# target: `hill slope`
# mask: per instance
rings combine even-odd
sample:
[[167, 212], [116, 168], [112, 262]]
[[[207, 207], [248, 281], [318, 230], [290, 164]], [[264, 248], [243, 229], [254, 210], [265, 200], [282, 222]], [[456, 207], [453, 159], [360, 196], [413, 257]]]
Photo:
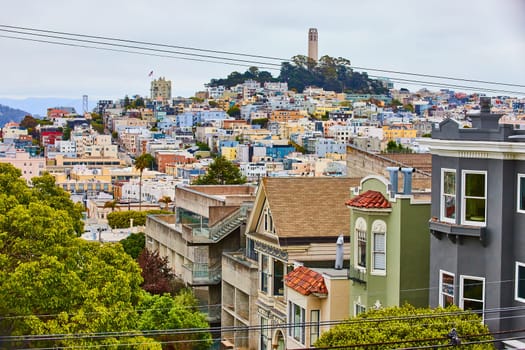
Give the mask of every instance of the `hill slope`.
[[7, 123], [12, 121], [16, 122], [20, 122], [26, 115], [30, 115], [31, 114], [27, 112], [19, 109], [16, 109], [3, 105], [0, 104], [0, 127], [2, 127]]

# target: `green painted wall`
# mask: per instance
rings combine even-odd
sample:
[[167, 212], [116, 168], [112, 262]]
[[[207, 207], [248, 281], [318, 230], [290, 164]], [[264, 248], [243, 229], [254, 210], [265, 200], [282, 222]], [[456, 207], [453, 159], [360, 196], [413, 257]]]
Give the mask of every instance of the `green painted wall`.
[[[418, 204], [410, 204], [410, 198], [398, 198], [391, 202], [392, 208], [391, 212], [368, 210], [351, 209], [351, 224], [350, 228], [351, 242], [351, 268], [355, 266], [356, 243], [353, 236], [356, 219], [360, 217], [364, 218], [367, 224], [367, 268], [366, 285], [353, 281], [350, 289], [351, 307], [351, 314], [354, 315], [354, 304], [359, 300], [361, 304], [369, 308], [373, 307], [378, 300], [383, 307], [401, 305], [407, 302], [417, 306], [428, 306], [429, 254], [430, 235], [428, 229], [428, 221], [430, 217], [430, 203]], [[371, 246], [372, 242], [371, 228], [375, 220], [381, 220], [385, 222], [387, 227], [386, 240], [386, 275], [375, 275], [371, 273], [372, 258]], [[370, 190], [379, 191], [388, 199], [390, 199], [386, 191], [386, 183], [376, 178], [370, 178], [363, 183], [360, 193]]]

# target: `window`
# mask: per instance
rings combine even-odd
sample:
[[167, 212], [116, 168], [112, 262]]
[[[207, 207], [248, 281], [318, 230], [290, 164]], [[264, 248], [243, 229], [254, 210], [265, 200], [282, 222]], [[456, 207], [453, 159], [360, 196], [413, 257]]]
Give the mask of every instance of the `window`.
[[366, 311], [366, 307], [358, 303], [356, 303], [355, 305], [354, 303], [355, 308], [355, 312], [354, 316], [356, 316], [360, 314], [361, 313], [367, 312]]
[[260, 350], [265, 350], [267, 349], [268, 339], [268, 319], [261, 317], [260, 322], [261, 327], [260, 338]]
[[319, 329], [320, 315], [320, 311], [318, 310], [311, 310], [310, 313], [310, 347], [311, 345], [312, 347], [319, 337]]
[[358, 267], [362, 268], [366, 268], [366, 260], [367, 240], [366, 223], [363, 218], [358, 218], [356, 222], [355, 231], [355, 237], [357, 237], [356, 258], [357, 259], [356, 263]]
[[439, 306], [446, 307], [454, 304], [454, 274], [444, 271], [440, 270], [439, 291], [440, 296], [439, 297]]
[[456, 218], [456, 174], [455, 170], [443, 169], [442, 168], [441, 186], [442, 190], [441, 199], [441, 220], [454, 223]]
[[485, 224], [486, 220], [486, 172], [482, 171], [463, 171], [463, 187], [462, 210], [463, 223], [480, 226]]
[[525, 213], [525, 174], [518, 174], [518, 182], [517, 203], [517, 211], [521, 213]]
[[521, 302], [525, 302], [525, 264], [520, 262], [516, 262], [515, 281], [515, 298], [516, 300]]
[[289, 301], [289, 321], [290, 325], [289, 330], [289, 335], [302, 344], [306, 343], [305, 342], [305, 310], [299, 306]]
[[264, 231], [267, 233], [274, 233], [273, 219], [272, 218], [271, 212], [269, 208], [266, 208], [264, 211]]
[[267, 255], [261, 255], [261, 291], [266, 292], [268, 291], [268, 268], [269, 264], [268, 260], [269, 260]]
[[284, 295], [284, 265], [282, 261], [275, 259], [273, 261], [273, 295], [280, 296]]
[[386, 226], [385, 222], [379, 220], [374, 222], [372, 226], [373, 248], [373, 262], [372, 260], [373, 265], [372, 268], [374, 272], [378, 272], [383, 273], [386, 271]]
[[483, 319], [484, 301], [484, 284], [485, 280], [484, 278], [468, 276], [461, 276], [460, 305], [464, 310], [468, 310], [479, 311]]

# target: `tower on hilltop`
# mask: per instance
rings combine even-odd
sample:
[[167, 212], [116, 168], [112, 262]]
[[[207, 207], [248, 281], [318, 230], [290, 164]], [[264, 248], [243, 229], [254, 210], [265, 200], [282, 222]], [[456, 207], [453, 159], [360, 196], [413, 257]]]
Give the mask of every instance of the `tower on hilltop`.
[[316, 61], [318, 60], [318, 33], [316, 28], [311, 28], [309, 29], [308, 38], [308, 57], [313, 60]]
[[150, 93], [152, 101], [153, 100], [159, 100], [166, 101], [170, 99], [171, 99], [171, 81], [169, 80], [165, 80], [164, 76], [152, 81], [151, 84], [151, 88]]

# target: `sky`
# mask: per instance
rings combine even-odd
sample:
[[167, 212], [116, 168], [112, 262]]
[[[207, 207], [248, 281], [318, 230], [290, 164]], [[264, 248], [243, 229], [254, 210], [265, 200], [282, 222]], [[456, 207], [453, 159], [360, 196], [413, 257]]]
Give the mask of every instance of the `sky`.
[[[199, 1], [149, 0], [92, 0], [83, 2], [72, 0], [19, 0], [3, 2], [0, 14], [0, 25], [4, 25], [151, 42], [172, 45], [283, 58], [288, 59], [297, 54], [307, 55], [307, 34], [309, 28], [317, 28], [319, 35], [319, 55], [348, 58], [354, 66], [438, 75], [525, 85], [525, 0], [443, 0], [439, 1], [397, 0], [352, 1], [346, 0], [321, 1], [317, 0], [287, 1], [268, 0], [255, 2], [247, 0]], [[148, 96], [151, 78], [163, 77], [172, 81], [172, 95], [190, 97], [213, 78], [223, 78], [233, 71], [244, 72], [250, 64], [234, 66], [221, 64], [54, 45], [0, 37], [0, 98], [58, 97], [79, 99], [88, 94], [90, 100], [123, 98], [126, 94]], [[422, 86], [396, 84], [396, 88], [406, 87], [413, 92]], [[498, 87], [497, 88], [520, 92], [525, 91], [525, 87]], [[402, 78], [443, 82], [434, 78], [406, 77]], [[392, 74], [369, 72], [383, 76], [400, 77]], [[22, 35], [0, 31], [0, 35]], [[470, 86], [474, 83], [455, 83]], [[492, 96], [505, 93], [487, 93]], [[279, 71], [271, 71], [275, 77]]]

